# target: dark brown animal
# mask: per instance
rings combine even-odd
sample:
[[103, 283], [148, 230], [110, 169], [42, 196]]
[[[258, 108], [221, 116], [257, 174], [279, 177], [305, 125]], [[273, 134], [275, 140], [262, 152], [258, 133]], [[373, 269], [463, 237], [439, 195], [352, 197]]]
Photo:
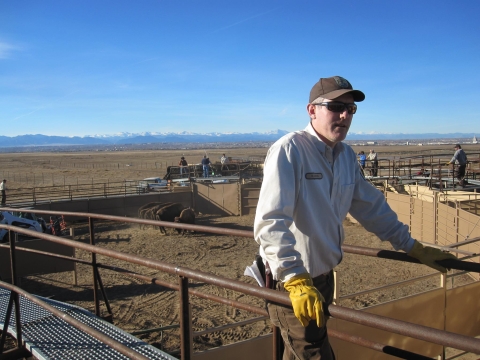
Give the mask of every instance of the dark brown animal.
[[145, 210], [154, 206], [162, 204], [162, 202], [151, 202], [146, 204], [145, 204], [141, 206], [138, 210], [138, 218], [143, 218], [142, 215], [142, 211], [146, 211]]
[[[168, 205], [161, 208], [157, 210], [155, 215], [156, 219], [156, 220], [161, 221], [174, 222], [175, 217], [179, 217], [181, 213], [185, 208], [182, 204], [178, 203], [174, 203], [169, 205]], [[166, 229], [162, 226], [159, 227], [159, 228], [162, 234], [166, 234]]]
[[[191, 224], [195, 224], [195, 214], [194, 210], [189, 207], [185, 209], [181, 212], [179, 217], [175, 217], [174, 222], [181, 223]], [[186, 230], [182, 229], [176, 229], [178, 233], [182, 235], [184, 234]]]
[[166, 202], [164, 203], [157, 203], [157, 205], [154, 205], [152, 206], [141, 210], [141, 218], [150, 220], [154, 220], [156, 219], [155, 215], [156, 211], [165, 206], [172, 204], [171, 202]]

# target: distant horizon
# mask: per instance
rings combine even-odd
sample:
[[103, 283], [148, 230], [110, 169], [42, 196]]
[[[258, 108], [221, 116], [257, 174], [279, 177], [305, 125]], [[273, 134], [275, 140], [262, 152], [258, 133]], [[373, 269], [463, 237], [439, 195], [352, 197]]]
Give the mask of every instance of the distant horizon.
[[[156, 131], [128, 132], [122, 132], [105, 134], [69, 135], [56, 135], [54, 134], [50, 135], [39, 133], [29, 133], [9, 136], [5, 135], [0, 135], [0, 138], [4, 137], [11, 138], [26, 136], [66, 137], [67, 138], [97, 138], [120, 137], [126, 138], [134, 136], [163, 135], [181, 135], [185, 136], [196, 135], [204, 135], [209, 136], [216, 135], [245, 134], [265, 134], [288, 133], [291, 131], [280, 129], [261, 132], [259, 131], [246, 132], [234, 131], [228, 131], [222, 132], [218, 131], [214, 132], [197, 132], [181, 130], [183, 131], [164, 131], [166, 132]], [[364, 135], [369, 137], [377, 135], [381, 136], [390, 135], [398, 135], [413, 136], [417, 137], [421, 135], [428, 135], [428, 138], [438, 136], [444, 138], [445, 136], [452, 137], [476, 137], [476, 132], [466, 132], [462, 133], [458, 132], [441, 133], [429, 132], [424, 133], [418, 132], [407, 133], [401, 132], [361, 132], [348, 132], [347, 136], [352, 135], [359, 136]]]
[[[58, 135], [54, 134], [50, 135], [39, 133], [29, 133], [10, 136], [0, 135], [0, 140], [2, 137], [11, 138], [30, 136], [58, 137], [67, 138], [104, 138], [117, 137], [124, 138], [140, 136], [179, 135], [185, 136], [198, 135], [226, 135], [239, 134], [243, 135], [252, 134], [273, 134], [282, 133], [286, 134], [290, 131], [279, 129], [261, 132], [218, 132], [220, 131], [213, 132], [171, 131], [160, 132], [158, 131], [126, 132], [122, 132], [106, 134], [78, 135]], [[412, 136], [418, 139], [418, 137], [423, 135], [427, 138], [453, 138], [457, 137], [462, 138], [476, 137], [476, 133], [472, 132], [464, 133], [457, 132], [441, 133], [428, 132], [426, 133], [414, 133], [392, 132], [349, 132], [346, 136], [356, 136], [354, 137], [365, 136], [369, 137], [376, 136], [386, 137], [391, 136], [398, 138], [398, 136]]]
[[[63, 136], [36, 134], [19, 135], [11, 137], [0, 135], [0, 148], [4, 149], [34, 147], [67, 147], [84, 146], [97, 147], [102, 146], [109, 147], [138, 146], [142, 147], [183, 146], [202, 146], [208, 144], [235, 144], [235, 146], [249, 146], [253, 144], [261, 144], [266, 147], [290, 132], [278, 129], [262, 133], [257, 132], [245, 133], [223, 133], [219, 132], [209, 133], [180, 132], [158, 133], [151, 132], [135, 133], [119, 133], [111, 135], [81, 136]], [[470, 133], [449, 133], [445, 134], [435, 133], [421, 133], [411, 134], [397, 133], [384, 134], [378, 133], [374, 134], [352, 133], [348, 134], [345, 140], [348, 143], [366, 143], [370, 142], [387, 143], [409, 143], [418, 144], [447, 143], [456, 142], [464, 144], [478, 144], [476, 134]]]

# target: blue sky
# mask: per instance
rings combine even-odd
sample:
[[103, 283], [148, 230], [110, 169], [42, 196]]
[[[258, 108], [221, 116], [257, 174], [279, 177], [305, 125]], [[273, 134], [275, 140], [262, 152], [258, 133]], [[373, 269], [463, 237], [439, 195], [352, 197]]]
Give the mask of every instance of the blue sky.
[[279, 129], [291, 131], [305, 128], [308, 121], [305, 109], [310, 89], [319, 78], [340, 75], [366, 94], [366, 100], [359, 104], [350, 132], [379, 133], [480, 132], [480, 119], [476, 105], [480, 96], [480, 20], [480, 0], [434, 1], [353, 1], [265, 0], [261, 1], [189, 0], [78, 0], [16, 0], [0, 2], [0, 135], [42, 134], [78, 136], [127, 132], [265, 132]]

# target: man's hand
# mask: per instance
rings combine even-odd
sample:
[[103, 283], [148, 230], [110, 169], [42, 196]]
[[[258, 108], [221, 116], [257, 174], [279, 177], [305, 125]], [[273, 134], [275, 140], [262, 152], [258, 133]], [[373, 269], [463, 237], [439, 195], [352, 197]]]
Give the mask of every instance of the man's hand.
[[444, 165], [448, 166], [452, 163], [448, 162]]
[[426, 246], [425, 248], [420, 242], [415, 240], [414, 246], [408, 253], [408, 255], [415, 258], [424, 264], [445, 274], [449, 269], [442, 266], [435, 262], [438, 260], [451, 259], [458, 259], [453, 255], [436, 248]]
[[307, 273], [297, 275], [285, 282], [284, 287], [290, 293], [289, 296], [291, 300], [295, 315], [305, 328], [307, 326], [310, 320], [316, 320], [318, 328], [323, 326], [324, 322], [323, 307], [322, 302], [325, 300], [319, 291], [313, 286], [313, 282], [310, 275]]

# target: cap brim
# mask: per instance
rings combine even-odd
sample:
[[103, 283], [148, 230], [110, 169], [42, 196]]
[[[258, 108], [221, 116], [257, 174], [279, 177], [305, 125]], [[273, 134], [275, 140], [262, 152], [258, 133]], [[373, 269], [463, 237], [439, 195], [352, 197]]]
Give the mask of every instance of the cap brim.
[[355, 102], [360, 102], [364, 100], [366, 95], [362, 92], [358, 90], [340, 89], [320, 96], [326, 99], [333, 100], [343, 95], [348, 93], [352, 94], [353, 98]]

